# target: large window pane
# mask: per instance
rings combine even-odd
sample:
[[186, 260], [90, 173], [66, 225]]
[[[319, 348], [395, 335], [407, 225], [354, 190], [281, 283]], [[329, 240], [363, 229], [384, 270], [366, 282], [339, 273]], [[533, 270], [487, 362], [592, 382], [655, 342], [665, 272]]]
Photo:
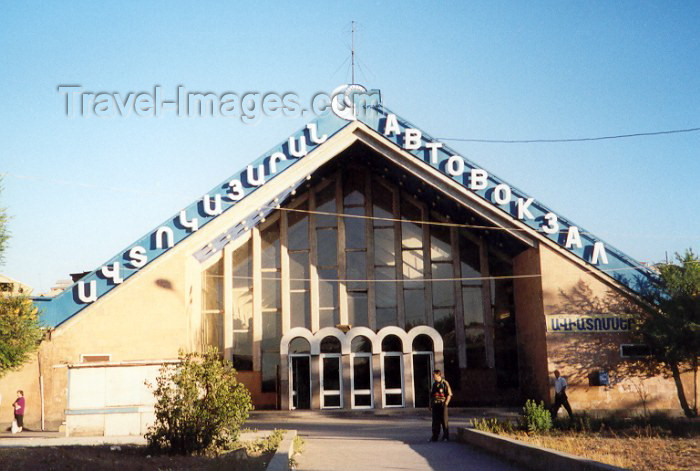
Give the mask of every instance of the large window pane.
[[252, 329], [248, 332], [234, 332], [233, 335], [234, 348], [233, 359], [233, 365], [237, 370], [244, 371], [249, 371], [253, 369], [252, 356]]
[[319, 229], [317, 232], [317, 248], [318, 252], [317, 254], [318, 266], [337, 266], [337, 229]]
[[421, 290], [404, 290], [404, 298], [406, 318], [406, 328], [407, 330], [412, 327], [418, 325], [426, 325], [425, 310], [424, 290], [420, 289]]
[[333, 308], [329, 309], [319, 309], [319, 323], [321, 328], [328, 327], [333, 327], [337, 326], [340, 322], [339, 316], [339, 312], [337, 308]]
[[389, 227], [385, 228], [374, 228], [375, 255], [375, 259], [374, 263], [377, 265], [388, 265], [392, 266], [395, 265], [395, 232], [393, 227]]
[[206, 270], [203, 274], [203, 287], [204, 285], [203, 308], [206, 310], [212, 310], [223, 311], [223, 259]]
[[291, 301], [290, 311], [291, 319], [290, 318], [291, 327], [301, 327], [310, 328], [310, 300], [309, 291], [305, 291], [301, 292], [294, 292], [290, 293]]
[[[391, 191], [383, 185], [379, 183], [373, 185], [372, 191], [373, 209], [373, 216], [376, 218], [381, 218], [390, 219], [394, 218], [393, 209], [393, 196]], [[373, 223], [375, 227], [386, 226], [393, 226], [394, 222], [380, 219], [374, 219]]]
[[324, 391], [340, 391], [340, 358], [336, 357], [323, 358], [323, 385]]
[[[412, 250], [403, 250], [403, 274], [404, 280], [423, 279], [424, 275], [424, 269], [423, 250], [417, 249]], [[412, 287], [416, 287], [421, 286], [416, 284], [411, 284]]]
[[[345, 228], [346, 248], [351, 248], [361, 249], [366, 247], [366, 220], [362, 218], [350, 217], [345, 217], [344, 220]], [[345, 214], [364, 216], [364, 207], [358, 207], [356, 208], [345, 208]]]
[[363, 171], [356, 169], [348, 169], [343, 172], [343, 183], [344, 205], [363, 205], [365, 201], [364, 191], [365, 183], [365, 175]]
[[262, 342], [261, 347], [263, 352], [279, 352], [279, 345], [281, 337], [281, 315], [280, 311], [262, 312]]
[[385, 389], [400, 389], [402, 386], [402, 373], [401, 368], [402, 356], [384, 356], [384, 371]]
[[263, 309], [275, 309], [280, 307], [280, 281], [273, 279], [278, 277], [280, 275], [276, 272], [272, 273], [268, 272], [266, 273], [262, 273], [262, 287], [261, 291], [262, 295], [262, 305]]
[[309, 244], [308, 237], [309, 221], [308, 214], [301, 212], [308, 209], [308, 204], [304, 203], [296, 207], [297, 211], [288, 211], [288, 241], [289, 249], [292, 250], [309, 249]]
[[280, 268], [280, 251], [279, 228], [279, 224], [277, 221], [261, 231], [261, 264], [262, 268]]
[[320, 307], [337, 307], [338, 291], [337, 270], [333, 269], [318, 269], [319, 281], [319, 301]]
[[[422, 240], [422, 225], [414, 222], [402, 222], [402, 244], [404, 248], [422, 248], [423, 245]], [[422, 220], [421, 210], [416, 206], [405, 199], [402, 198], [401, 205], [401, 219], [404, 221], [418, 221]]]
[[[366, 259], [366, 251], [360, 252], [346, 252], [346, 259], [347, 269], [346, 278], [349, 280], [367, 280]], [[363, 281], [356, 282], [348, 281], [346, 286], [350, 290], [365, 290], [367, 287], [367, 283]]]
[[[479, 246], [464, 235], [462, 233], [459, 239], [460, 245], [461, 278], [477, 278], [481, 277], [480, 266]], [[463, 284], [481, 284], [481, 281], [477, 280], [471, 280], [467, 281], [463, 281]]]
[[348, 313], [350, 326], [363, 326], [367, 327], [369, 325], [368, 320], [368, 307], [367, 294], [363, 292], [348, 292]]
[[[388, 307], [394, 307], [397, 305], [396, 290], [396, 282], [378, 281], [375, 284], [375, 296], [377, 308]], [[378, 280], [395, 280], [396, 278], [395, 268], [391, 267], [387, 268], [376, 267], [375, 272], [375, 278]]]
[[396, 307], [382, 308], [376, 307], [376, 319], [377, 329], [381, 329], [383, 327], [393, 325], [393, 326], [397, 325], [397, 311]]
[[261, 357], [262, 367], [262, 392], [276, 392], [277, 388], [277, 371], [279, 364], [279, 353], [267, 353], [263, 352]]
[[484, 322], [482, 290], [480, 286], [467, 286], [462, 288], [463, 305], [465, 326], [477, 325], [482, 326]]
[[447, 261], [452, 260], [452, 251], [451, 246], [450, 231], [449, 227], [432, 225], [430, 230], [431, 236], [431, 259], [434, 261]]
[[371, 366], [371, 357], [364, 356], [362, 357], [353, 357], [353, 373], [354, 389], [359, 390], [366, 390], [371, 388], [371, 377], [372, 373]]
[[[337, 209], [335, 195], [335, 185], [330, 183], [316, 195], [316, 212], [337, 214]], [[337, 215], [316, 214], [316, 227], [337, 227]]]
[[290, 289], [293, 290], [309, 289], [309, 256], [308, 252], [289, 253], [290, 265]]
[[[432, 286], [433, 306], [438, 307], [454, 306], [454, 293], [455, 281], [433, 281]], [[432, 275], [433, 279], [452, 279], [454, 276], [452, 263], [448, 262], [446, 263], [432, 263]]]

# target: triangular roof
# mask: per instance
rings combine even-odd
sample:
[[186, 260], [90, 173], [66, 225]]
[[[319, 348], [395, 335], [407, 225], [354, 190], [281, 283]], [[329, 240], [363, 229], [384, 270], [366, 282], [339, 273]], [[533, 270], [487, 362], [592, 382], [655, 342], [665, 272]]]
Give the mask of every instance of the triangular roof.
[[[604, 274], [635, 293], [640, 294], [644, 283], [652, 273], [641, 264], [550, 209], [538, 201], [472, 162], [461, 157], [458, 153], [384, 107], [378, 91], [372, 90], [364, 94], [354, 94], [354, 120], [344, 119], [331, 112], [314, 120], [241, 170], [214, 187], [202, 197], [117, 254], [100, 267], [53, 298], [34, 298], [43, 311], [43, 322], [52, 327], [60, 325], [131, 277], [221, 215], [245, 202], [254, 194], [259, 194], [268, 202], [252, 210], [214, 238], [206, 241], [194, 255], [201, 262], [258, 223], [274, 210], [277, 202], [283, 201], [307, 179], [301, 169], [309, 174], [354, 142], [361, 141], [411, 171], [420, 172], [422, 178], [430, 178], [433, 185], [446, 191], [451, 187], [489, 214], [489, 221], [504, 227], [513, 235], [519, 238], [526, 236], [551, 245], [596, 273]], [[275, 181], [288, 172], [296, 177], [291, 185], [276, 187]], [[118, 274], [112, 269], [119, 266]]]

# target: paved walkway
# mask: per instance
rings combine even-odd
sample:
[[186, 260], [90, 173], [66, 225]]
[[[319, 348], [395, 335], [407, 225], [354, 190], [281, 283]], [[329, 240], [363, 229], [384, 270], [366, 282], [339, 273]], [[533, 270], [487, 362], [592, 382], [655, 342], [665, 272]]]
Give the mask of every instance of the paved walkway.
[[[414, 411], [410, 414], [334, 415], [296, 412], [296, 413], [254, 414], [248, 426], [261, 429], [277, 427], [296, 429], [306, 442], [303, 454], [297, 458], [298, 470], [315, 471], [356, 470], [442, 470], [451, 471], [466, 470], [516, 470], [520, 468], [470, 447], [454, 442], [429, 442], [431, 422], [427, 411]], [[450, 424], [454, 436], [458, 426], [467, 426], [467, 417], [455, 417]]]

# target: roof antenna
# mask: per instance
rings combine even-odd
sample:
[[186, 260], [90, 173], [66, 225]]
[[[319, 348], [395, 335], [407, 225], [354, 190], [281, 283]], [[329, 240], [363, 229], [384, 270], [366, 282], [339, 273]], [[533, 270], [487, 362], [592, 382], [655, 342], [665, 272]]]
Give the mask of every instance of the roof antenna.
[[352, 41], [352, 50], [351, 54], [352, 70], [352, 79], [351, 83], [355, 85], [355, 44], [354, 40], [355, 32], [355, 21], [352, 21], [351, 33]]

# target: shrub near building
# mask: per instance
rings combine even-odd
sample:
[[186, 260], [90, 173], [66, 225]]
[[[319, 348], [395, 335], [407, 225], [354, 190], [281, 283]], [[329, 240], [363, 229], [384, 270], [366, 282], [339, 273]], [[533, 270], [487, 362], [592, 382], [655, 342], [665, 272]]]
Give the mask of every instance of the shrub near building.
[[164, 365], [153, 389], [156, 400], [155, 409], [156, 420], [146, 436], [150, 447], [158, 450], [180, 454], [200, 454], [228, 448], [238, 437], [241, 426], [247, 419], [252, 406], [249, 391], [236, 378], [236, 371], [228, 361], [222, 361], [217, 349], [211, 349], [203, 353], [179, 353], [180, 363], [176, 365]]

